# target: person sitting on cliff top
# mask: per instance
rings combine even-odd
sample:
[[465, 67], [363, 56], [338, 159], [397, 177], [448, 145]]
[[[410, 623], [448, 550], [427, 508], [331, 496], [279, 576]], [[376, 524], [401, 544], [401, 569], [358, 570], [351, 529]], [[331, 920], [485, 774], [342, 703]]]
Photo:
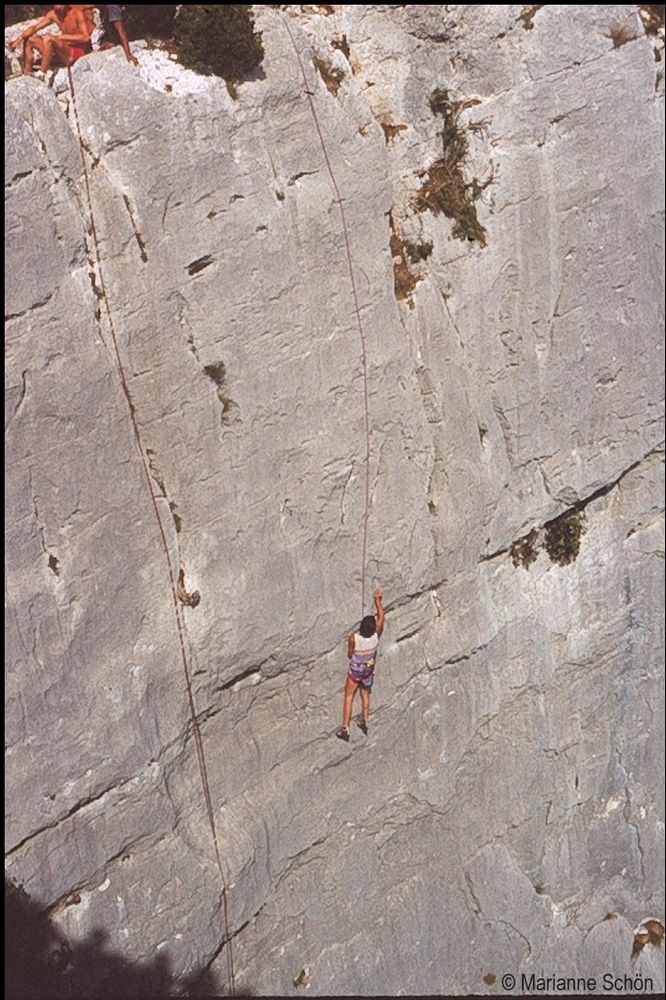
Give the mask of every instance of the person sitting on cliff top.
[[[41, 54], [40, 70], [44, 73], [59, 67], [71, 67], [76, 60], [91, 51], [90, 36], [92, 32], [92, 27], [86, 18], [82, 5], [54, 5], [51, 11], [12, 41], [11, 46], [13, 50], [23, 45], [23, 75], [29, 75], [33, 72], [36, 54]], [[59, 35], [50, 34], [35, 38], [37, 33], [54, 24], [61, 30]]]
[[93, 33], [93, 47], [102, 50], [106, 50], [120, 45], [128, 62], [139, 66], [138, 60], [133, 54], [130, 49], [128, 34], [123, 19], [123, 5], [98, 5], [102, 22], [101, 27]]
[[368, 722], [370, 707], [370, 695], [374, 678], [376, 655], [379, 639], [384, 629], [385, 617], [382, 590], [375, 590], [374, 595], [376, 615], [365, 616], [361, 622], [358, 633], [352, 633], [348, 636], [347, 651], [349, 662], [349, 669], [346, 679], [343, 704], [343, 724], [336, 732], [337, 737], [347, 742], [350, 738], [349, 731], [353, 702], [357, 689], [361, 694], [362, 715], [357, 724], [364, 734], [368, 735]]

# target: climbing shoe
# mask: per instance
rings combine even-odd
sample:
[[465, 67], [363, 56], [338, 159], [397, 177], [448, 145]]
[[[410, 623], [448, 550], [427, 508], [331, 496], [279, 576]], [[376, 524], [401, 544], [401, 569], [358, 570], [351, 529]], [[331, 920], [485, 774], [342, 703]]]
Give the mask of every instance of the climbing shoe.
[[349, 743], [350, 737], [348, 729], [344, 727], [340, 727], [336, 732], [336, 737]]
[[362, 731], [364, 735], [368, 736], [368, 728], [366, 720], [361, 717], [357, 721], [358, 728]]

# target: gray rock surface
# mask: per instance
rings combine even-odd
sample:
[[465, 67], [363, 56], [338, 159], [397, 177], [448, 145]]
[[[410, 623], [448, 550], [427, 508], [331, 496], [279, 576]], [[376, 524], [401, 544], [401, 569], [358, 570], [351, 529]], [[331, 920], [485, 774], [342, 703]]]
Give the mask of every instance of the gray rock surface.
[[[173, 563], [202, 601], [183, 610], [220, 849], [227, 879], [237, 985], [265, 994], [502, 992], [501, 975], [663, 976], [663, 953], [649, 945], [632, 963], [633, 928], [649, 915], [663, 920], [663, 85], [655, 55], [663, 39], [645, 34], [635, 6], [541, 7], [494, 5], [289, 7], [289, 19], [350, 227], [351, 253], [367, 340], [372, 440], [368, 589], [382, 584], [389, 607], [368, 740], [335, 741], [345, 672], [344, 639], [359, 612], [364, 473], [363, 369], [339, 214], [296, 57], [281, 14], [256, 7], [266, 53], [262, 72], [232, 100], [223, 82], [178, 70], [164, 55], [140, 47], [137, 71], [116, 50], [80, 60], [73, 72], [106, 288]], [[7, 795], [5, 868], [75, 941], [103, 926], [113, 947], [137, 963], [164, 952], [179, 976], [210, 965], [224, 988], [226, 969], [217, 872], [201, 789], [166, 566], [102, 306], [71, 96], [65, 86], [21, 78], [6, 84]], [[489, 182], [476, 204], [487, 246], [454, 239], [450, 219], [414, 209], [421, 176], [439, 155], [442, 124], [427, 102], [436, 86], [465, 104], [460, 119], [471, 147], [465, 177]], [[529, 570], [511, 560], [513, 543], [572, 508], [585, 514], [579, 555], [569, 566], [553, 563], [542, 546]], [[402, 240], [433, 247], [411, 270], [417, 280], [409, 298], [396, 301], [389, 215]], [[345, 74], [335, 95], [312, 63], [313, 54]], [[616, 49], [608, 33], [620, 22], [636, 37]]]

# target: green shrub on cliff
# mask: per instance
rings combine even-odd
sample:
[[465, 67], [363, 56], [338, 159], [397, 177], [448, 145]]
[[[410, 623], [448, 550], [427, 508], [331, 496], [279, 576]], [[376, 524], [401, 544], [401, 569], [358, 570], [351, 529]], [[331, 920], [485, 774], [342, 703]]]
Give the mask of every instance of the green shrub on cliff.
[[5, 27], [17, 23], [35, 19], [44, 15], [50, 7], [43, 5], [4, 5], [5, 21]]
[[223, 78], [230, 84], [240, 81], [261, 63], [264, 52], [260, 34], [255, 31], [251, 5], [232, 5], [228, 6], [206, 5], [183, 5], [176, 20], [175, 37], [180, 62], [185, 66], [205, 75], [214, 74]]
[[585, 517], [584, 512], [568, 511], [546, 525], [544, 545], [551, 560], [563, 566], [572, 563], [576, 558], [580, 549], [581, 538], [585, 530]]
[[149, 38], [167, 40], [173, 38], [177, 5], [126, 5], [123, 12], [123, 18], [130, 40]]

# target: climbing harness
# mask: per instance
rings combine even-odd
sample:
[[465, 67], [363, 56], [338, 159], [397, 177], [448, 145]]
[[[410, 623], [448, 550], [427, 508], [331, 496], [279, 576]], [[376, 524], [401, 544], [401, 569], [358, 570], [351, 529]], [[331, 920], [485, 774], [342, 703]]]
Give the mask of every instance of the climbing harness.
[[[229, 931], [228, 896], [229, 890], [221, 860], [203, 743], [194, 702], [189, 661], [185, 641], [185, 632], [179, 600], [184, 590], [182, 570], [177, 578], [171, 559], [169, 548], [150, 474], [146, 453], [119, 348], [119, 343], [103, 272], [98, 234], [93, 206], [90, 180], [76, 101], [76, 96], [71, 68], [67, 68], [75, 125], [80, 149], [91, 237], [94, 253], [100, 294], [108, 321], [117, 371], [128, 408], [134, 437], [150, 499], [155, 516], [166, 561], [177, 629], [180, 653], [185, 679], [192, 730], [208, 820], [218, 869], [222, 885], [221, 902], [224, 924], [224, 942], [227, 959], [227, 974], [230, 995], [235, 995], [235, 981], [232, 950], [232, 938]], [[195, 606], [190, 596], [190, 605]]]
[[361, 351], [364, 397], [365, 434], [366, 442], [365, 467], [365, 494], [361, 572], [361, 610], [360, 617], [364, 617], [365, 599], [368, 528], [370, 509], [370, 461], [371, 437], [366, 342], [363, 327], [352, 258], [348, 226], [343, 201], [332, 166], [313, 99], [313, 93], [309, 86], [302, 58], [286, 14], [281, 8], [278, 13], [282, 19], [297, 58], [304, 84], [304, 92], [307, 97], [328, 173], [335, 196], [334, 202], [339, 209], [351, 288], [361, 347]]

